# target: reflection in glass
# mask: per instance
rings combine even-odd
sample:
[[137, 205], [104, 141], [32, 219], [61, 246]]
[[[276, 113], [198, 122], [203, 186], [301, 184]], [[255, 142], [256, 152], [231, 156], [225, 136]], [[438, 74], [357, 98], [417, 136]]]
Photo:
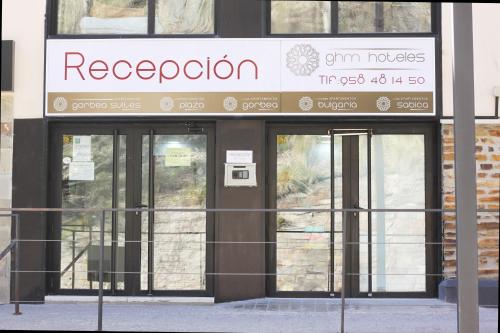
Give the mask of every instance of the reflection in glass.
[[[277, 213], [277, 273], [276, 282], [278, 291], [329, 291], [330, 284], [330, 213], [286, 212]], [[277, 135], [277, 208], [324, 208], [329, 209], [331, 204], [330, 165], [330, 136], [312, 135]]]
[[327, 33], [331, 32], [331, 3], [328, 1], [271, 1], [271, 33], [277, 34], [318, 33]]
[[147, 0], [58, 0], [58, 34], [143, 34], [147, 33]]
[[[112, 208], [113, 160], [113, 135], [63, 135], [62, 178], [62, 189], [61, 208]], [[64, 212], [61, 216], [61, 289], [96, 289], [98, 257], [100, 213]], [[126, 155], [125, 136], [119, 136], [118, 187], [118, 207], [125, 207], [125, 165]], [[110, 289], [111, 258], [112, 218], [111, 214], [107, 214], [105, 222], [105, 262], [104, 287]], [[124, 270], [124, 230], [125, 223], [124, 214], [118, 214], [117, 227], [118, 241], [117, 246], [116, 271], [120, 272]], [[123, 274], [116, 274], [117, 289], [123, 289]], [[74, 171], [79, 164], [82, 169], [78, 172]], [[86, 142], [91, 145], [79, 145], [79, 142]]]
[[[359, 213], [359, 288], [360, 292], [368, 292], [368, 247], [369, 249], [368, 240], [368, 213], [364, 212]], [[358, 135], [359, 163], [359, 202], [358, 206], [362, 208], [368, 208], [368, 151], [367, 147], [368, 135]]]
[[157, 0], [156, 4], [155, 33], [160, 34], [214, 34], [214, 0]]
[[[337, 292], [341, 291], [342, 283], [342, 222], [343, 216], [342, 212], [334, 212], [334, 242], [333, 246], [334, 252], [333, 266], [334, 264], [333, 275], [333, 291]], [[334, 209], [343, 209], [343, 194], [342, 187], [343, 189], [342, 176], [343, 175], [342, 168], [342, 158], [343, 154], [342, 149], [342, 136], [333, 136], [334, 181]]]
[[[142, 212], [141, 215], [141, 284], [141, 290], [148, 290], [148, 260], [149, 256], [148, 247], [148, 221], [149, 217], [147, 212]], [[149, 201], [149, 154], [150, 144], [149, 135], [142, 135], [142, 159], [141, 186], [142, 184], [141, 193], [141, 203], [144, 205], [148, 205]]]
[[340, 33], [360, 33], [383, 32], [409, 33], [412, 32], [431, 32], [431, 2], [380, 2], [370, 1], [366, 2], [358, 1], [338, 1], [339, 17], [338, 28]]
[[339, 1], [338, 4], [339, 17], [338, 26], [339, 33], [368, 33], [378, 31], [376, 30], [375, 9], [375, 2], [367, 1]]
[[[153, 290], [204, 290], [206, 285], [205, 277], [206, 235], [206, 212], [154, 212], [154, 219]], [[206, 181], [207, 141], [205, 135], [155, 135], [153, 151], [154, 165], [154, 204], [156, 208], [206, 208]], [[149, 150], [149, 136], [143, 136], [143, 200], [148, 189], [144, 184], [148, 184], [145, 175], [147, 171], [146, 163]], [[141, 258], [142, 266], [141, 289], [147, 289], [147, 243], [142, 243]], [[147, 240], [147, 219], [143, 213], [142, 234], [141, 240]]]
[[431, 32], [431, 2], [384, 2], [384, 32]]
[[[401, 213], [380, 212], [372, 214], [372, 234], [373, 250], [372, 254], [373, 284], [373, 291], [403, 291], [407, 292], [425, 291], [425, 213], [421, 212]], [[374, 135], [372, 139], [372, 208], [376, 209], [389, 208], [406, 208], [421, 209], [425, 208], [425, 164], [424, 135]], [[398, 274], [412, 274], [410, 275], [396, 275]]]

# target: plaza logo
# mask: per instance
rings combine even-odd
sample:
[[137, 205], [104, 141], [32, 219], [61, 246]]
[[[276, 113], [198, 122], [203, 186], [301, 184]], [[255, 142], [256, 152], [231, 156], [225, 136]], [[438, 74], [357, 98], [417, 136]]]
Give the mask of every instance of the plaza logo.
[[238, 102], [236, 98], [231, 96], [227, 96], [223, 101], [223, 106], [225, 110], [230, 112], [234, 111], [237, 107], [238, 106]]
[[301, 98], [300, 99], [298, 103], [299, 108], [303, 111], [310, 111], [313, 107], [314, 103], [312, 99], [313, 98], [307, 97], [309, 96], [305, 96]]
[[293, 72], [297, 76], [310, 76], [319, 66], [319, 52], [310, 45], [308, 44], [297, 44], [287, 52], [287, 56], [286, 60], [287, 66], [291, 72]]
[[160, 100], [160, 109], [167, 112], [172, 110], [174, 106], [174, 100], [170, 97], [166, 96], [168, 97], [162, 97]]
[[62, 97], [56, 97], [53, 102], [53, 106], [56, 111], [61, 112], [65, 111], [67, 109], [68, 105], [66, 98]]
[[389, 98], [384, 96], [380, 96], [376, 101], [376, 105], [378, 109], [379, 110], [385, 112], [389, 110], [391, 106], [391, 102]]

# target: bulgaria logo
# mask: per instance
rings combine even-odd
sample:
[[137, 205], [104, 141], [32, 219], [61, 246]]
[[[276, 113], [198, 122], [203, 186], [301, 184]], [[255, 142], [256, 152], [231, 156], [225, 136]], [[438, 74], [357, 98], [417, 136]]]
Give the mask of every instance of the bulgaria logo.
[[303, 111], [310, 111], [313, 107], [313, 103], [314, 105], [312, 98], [308, 97], [309, 96], [305, 96], [301, 98], [300, 99], [298, 103], [299, 108]]
[[56, 97], [53, 102], [53, 106], [56, 111], [61, 112], [65, 111], [68, 105], [66, 98], [62, 97]]
[[389, 110], [390, 106], [391, 106], [391, 102], [389, 98], [384, 96], [382, 96], [378, 98], [376, 102], [376, 105], [379, 110], [384, 112]]
[[291, 49], [287, 52], [287, 56], [286, 60], [287, 66], [295, 75], [300, 76], [310, 76], [319, 66], [319, 52], [314, 49], [311, 45], [307, 44], [297, 44]]
[[231, 96], [227, 96], [223, 101], [223, 106], [225, 110], [230, 112], [234, 111], [237, 107], [238, 106], [238, 102], [237, 99]]

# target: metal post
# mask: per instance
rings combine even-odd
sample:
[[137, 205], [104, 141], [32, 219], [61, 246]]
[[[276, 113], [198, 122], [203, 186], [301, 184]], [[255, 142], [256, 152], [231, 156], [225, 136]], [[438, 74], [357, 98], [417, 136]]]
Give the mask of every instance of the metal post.
[[342, 277], [341, 300], [341, 322], [340, 333], [344, 333], [345, 306], [345, 294], [346, 278], [346, 274], [345, 270], [346, 266], [346, 243], [347, 245], [346, 236], [346, 228], [347, 212], [343, 211], [342, 214]]
[[453, 3], [454, 44], [453, 73], [454, 119], [455, 154], [456, 225], [458, 296], [457, 308], [458, 312], [458, 333], [479, 333], [478, 294], [478, 262], [477, 236], [476, 177], [475, 146], [475, 127], [473, 42], [472, 3], [467, 3]]
[[72, 269], [72, 288], [74, 291], [75, 287], [75, 264], [74, 264], [76, 252], [75, 251], [75, 244], [76, 240], [75, 235], [75, 230], [72, 230], [72, 264], [73, 262]]
[[16, 229], [15, 233], [16, 237], [15, 244], [15, 310], [14, 315], [21, 315], [20, 308], [20, 279], [19, 275], [20, 267], [20, 229], [19, 216], [17, 213], [15, 216], [15, 229]]
[[103, 304], [103, 272], [104, 250], [104, 238], [105, 216], [105, 210], [103, 210], [101, 219], [100, 224], [99, 257], [99, 285], [98, 308], [98, 331], [102, 331], [102, 326]]

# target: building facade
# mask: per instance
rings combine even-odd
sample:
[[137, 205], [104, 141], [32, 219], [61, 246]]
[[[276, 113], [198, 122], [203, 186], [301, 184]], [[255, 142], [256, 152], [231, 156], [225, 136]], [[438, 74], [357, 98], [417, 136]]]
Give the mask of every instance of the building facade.
[[[391, 212], [341, 214], [319, 210], [337, 208], [454, 208], [452, 41], [452, 4], [385, 2], [215, 0], [53, 0], [30, 2], [29, 10], [21, 1], [2, 1], [2, 41], [13, 41], [12, 87], [2, 92], [1, 207], [60, 208], [164, 208], [178, 211], [133, 212], [111, 211], [105, 216], [105, 290], [111, 295], [166, 295], [207, 296], [223, 301], [267, 296], [338, 297], [341, 286], [342, 251], [345, 251], [347, 276], [345, 284], [348, 297], [437, 297], [439, 282], [455, 277], [455, 222], [453, 213]], [[100, 212], [22, 213], [20, 239], [47, 240], [21, 243], [21, 274], [22, 299], [38, 301], [51, 294], [96, 295]], [[478, 208], [498, 209], [500, 180], [500, 125], [498, 107], [500, 80], [500, 45], [490, 40], [499, 29], [499, 4], [474, 4], [474, 71]], [[479, 277], [498, 281], [499, 213], [478, 213]], [[2, 218], [1, 248], [11, 238], [11, 218]], [[0, 280], [0, 296], [7, 300], [12, 283], [7, 272]], [[201, 211], [205, 209], [279, 209], [275, 212]]]

